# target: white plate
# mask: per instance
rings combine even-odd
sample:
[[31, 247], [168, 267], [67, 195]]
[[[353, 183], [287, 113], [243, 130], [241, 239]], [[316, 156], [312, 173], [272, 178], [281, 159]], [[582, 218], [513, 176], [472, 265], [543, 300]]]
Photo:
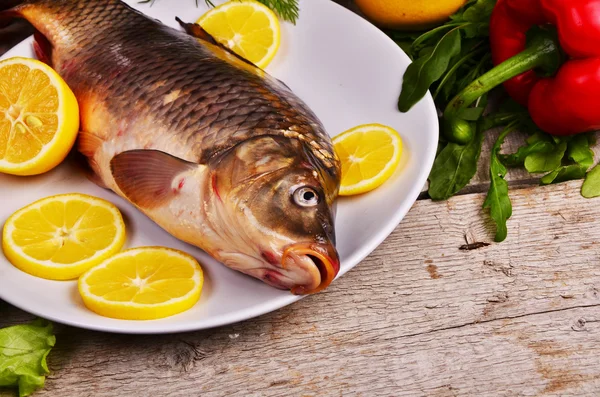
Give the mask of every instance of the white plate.
[[[438, 140], [438, 119], [430, 94], [405, 115], [396, 109], [403, 73], [410, 61], [397, 45], [379, 30], [358, 16], [329, 0], [303, 0], [298, 24], [282, 23], [282, 46], [267, 72], [281, 79], [314, 110], [332, 136], [362, 123], [380, 123], [392, 126], [400, 132], [404, 142], [404, 153], [398, 170], [388, 182], [378, 189], [363, 196], [340, 200], [336, 224], [341, 267], [338, 278], [355, 266], [374, 250], [397, 226], [418, 197], [432, 166]], [[119, 197], [92, 184], [68, 161], [44, 176], [21, 178], [0, 175], [0, 221], [1, 225], [14, 211], [38, 199], [51, 195], [70, 192], [80, 192], [102, 197], [115, 203], [122, 211], [127, 220], [128, 236], [126, 247], [161, 245], [183, 250], [195, 256], [203, 264], [207, 279], [200, 302], [189, 311], [166, 319], [140, 322], [116, 320], [102, 317], [87, 310], [78, 295], [75, 282], [55, 282], [32, 277], [16, 269], [0, 254], [0, 298], [28, 312], [64, 324], [101, 331], [125, 333], [167, 333], [203, 329], [237, 322], [273, 311], [301, 299], [287, 292], [276, 290], [256, 280], [231, 270], [212, 259], [199, 249], [183, 243], [168, 234]], [[128, 4], [176, 28], [175, 15], [191, 23], [207, 9], [202, 1], [197, 9], [194, 0], [156, 0], [153, 7], [130, 0]], [[30, 38], [13, 49], [2, 58], [20, 55], [33, 57]]]

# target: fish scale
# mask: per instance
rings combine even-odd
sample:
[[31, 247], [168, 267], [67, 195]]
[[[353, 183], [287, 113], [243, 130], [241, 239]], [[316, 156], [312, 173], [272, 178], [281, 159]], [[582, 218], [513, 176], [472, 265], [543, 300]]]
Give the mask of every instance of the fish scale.
[[[78, 146], [95, 173], [94, 180], [123, 197], [175, 237], [201, 248], [229, 267], [260, 279], [274, 287], [288, 289], [295, 293], [315, 293], [326, 287], [339, 271], [339, 257], [335, 249], [334, 208], [340, 185], [340, 163], [325, 128], [312, 110], [282, 82], [221, 46], [200, 29], [199, 38], [188, 34], [189, 24], [181, 23], [185, 30], [174, 29], [144, 15], [118, 0], [24, 0], [10, 11], [29, 20], [45, 40], [37, 35], [37, 53], [51, 64], [73, 90], [79, 102], [82, 126]], [[0, 0], [0, 12], [19, 1]]]

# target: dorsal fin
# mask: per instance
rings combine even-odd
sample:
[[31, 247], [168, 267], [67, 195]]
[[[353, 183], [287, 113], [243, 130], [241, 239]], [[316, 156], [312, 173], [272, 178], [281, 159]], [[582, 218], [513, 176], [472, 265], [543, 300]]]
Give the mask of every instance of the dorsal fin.
[[193, 23], [186, 23], [182, 21], [179, 17], [176, 17], [176, 20], [188, 34], [192, 36], [203, 40], [209, 43], [219, 47], [244, 62], [252, 66], [257, 67], [255, 64], [231, 50], [231, 49], [215, 40], [214, 37], [204, 30], [200, 25]]

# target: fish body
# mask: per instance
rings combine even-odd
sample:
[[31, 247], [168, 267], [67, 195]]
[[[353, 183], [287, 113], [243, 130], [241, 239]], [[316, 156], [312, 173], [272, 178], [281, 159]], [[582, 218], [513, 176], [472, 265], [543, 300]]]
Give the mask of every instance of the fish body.
[[339, 270], [339, 260], [335, 245], [335, 207], [340, 181], [340, 164], [323, 125], [307, 105], [280, 81], [214, 42], [196, 25], [200, 38], [167, 26], [138, 12], [119, 0], [30, 0], [20, 1], [0, 0], [0, 8], [28, 20], [36, 29], [34, 48], [38, 57], [52, 66], [73, 90], [80, 106], [81, 128], [77, 147], [87, 160], [96, 182], [126, 199], [172, 235], [202, 249], [227, 266], [277, 287], [301, 294], [317, 292], [328, 286]]

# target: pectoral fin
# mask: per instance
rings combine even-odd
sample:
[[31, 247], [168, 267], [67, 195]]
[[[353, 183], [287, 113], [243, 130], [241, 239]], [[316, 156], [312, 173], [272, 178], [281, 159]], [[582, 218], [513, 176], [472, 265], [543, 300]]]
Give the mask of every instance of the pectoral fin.
[[77, 145], [78, 150], [86, 157], [91, 160], [94, 156], [96, 152], [104, 142], [101, 138], [94, 134], [83, 131], [80, 131], [78, 136]]
[[100, 177], [100, 176], [96, 174], [97, 166], [95, 155], [100, 148], [104, 141], [96, 135], [80, 130], [77, 141], [77, 148], [80, 155], [77, 157], [87, 178], [94, 183], [103, 188], [107, 188], [107, 187]]
[[110, 163], [112, 175], [118, 187], [130, 201], [141, 208], [150, 209], [164, 205], [176, 195], [183, 186], [176, 178], [182, 174], [198, 168], [198, 164], [186, 161], [157, 150], [133, 150], [120, 153], [113, 158]]

